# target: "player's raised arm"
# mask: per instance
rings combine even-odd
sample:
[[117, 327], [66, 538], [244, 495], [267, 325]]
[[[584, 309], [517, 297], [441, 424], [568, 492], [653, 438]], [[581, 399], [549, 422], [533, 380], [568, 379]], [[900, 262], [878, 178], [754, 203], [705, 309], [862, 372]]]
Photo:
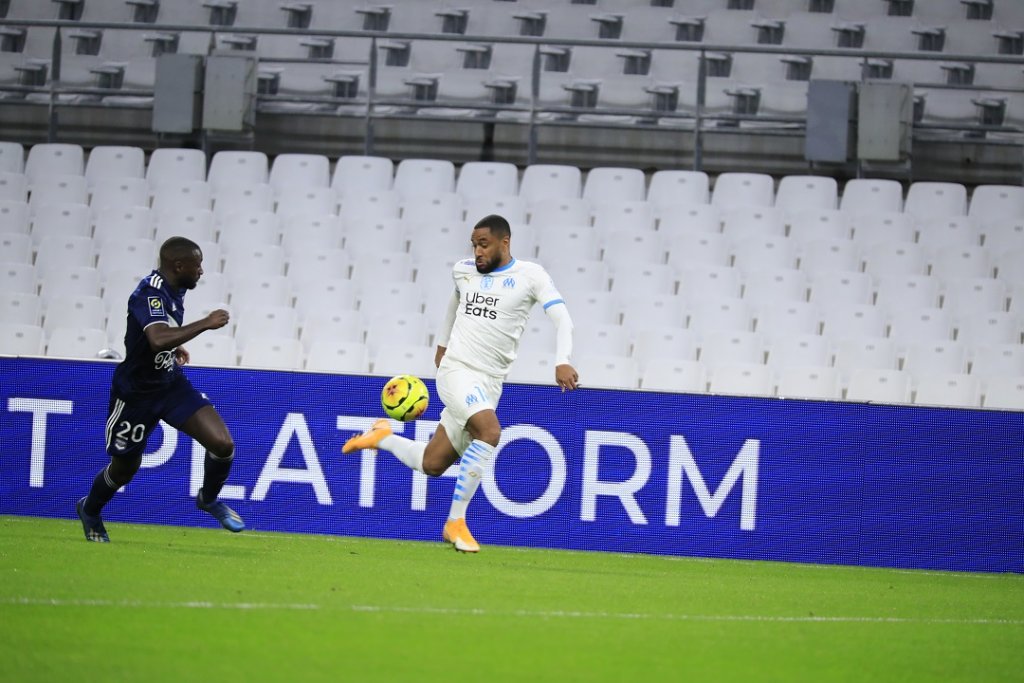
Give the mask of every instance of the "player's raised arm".
[[173, 327], [165, 323], [156, 323], [148, 325], [144, 330], [147, 340], [154, 351], [170, 350], [193, 339], [204, 331], [221, 328], [225, 326], [229, 320], [229, 313], [221, 308], [213, 311], [202, 319], [180, 327]]

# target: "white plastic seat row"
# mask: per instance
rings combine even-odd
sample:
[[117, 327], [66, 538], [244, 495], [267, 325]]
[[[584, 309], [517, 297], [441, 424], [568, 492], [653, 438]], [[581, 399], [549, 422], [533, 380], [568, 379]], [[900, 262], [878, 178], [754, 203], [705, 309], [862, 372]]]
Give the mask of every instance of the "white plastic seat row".
[[[213, 156], [207, 173], [205, 156], [198, 150], [164, 148], [153, 151], [144, 176], [154, 192], [164, 184], [208, 180], [214, 192], [241, 185], [268, 184], [277, 195], [289, 188], [331, 188], [341, 196], [357, 194], [359, 190], [384, 191], [394, 189], [402, 196], [453, 191], [465, 198], [480, 194], [506, 196], [518, 194], [532, 204], [545, 198], [578, 198], [608, 200], [647, 200], [656, 205], [708, 202], [716, 206], [748, 205], [793, 211], [822, 210], [860, 211], [866, 205], [877, 211], [907, 212], [918, 220], [965, 215], [982, 221], [1021, 216], [1024, 194], [1019, 186], [979, 186], [968, 201], [966, 187], [954, 183], [912, 182], [904, 205], [902, 185], [894, 181], [852, 179], [845, 184], [841, 199], [834, 179], [816, 176], [788, 176], [781, 179], [776, 193], [773, 179], [760, 173], [721, 173], [709, 195], [707, 174], [682, 171], [657, 171], [646, 190], [644, 175], [636, 168], [594, 168], [585, 178], [577, 167], [536, 164], [525, 169], [521, 187], [517, 187], [515, 167], [507, 163], [469, 162], [457, 174], [449, 161], [408, 159], [401, 162], [392, 176], [393, 162], [377, 157], [341, 157], [331, 175], [328, 157], [318, 154], [281, 154], [271, 164], [262, 152], [221, 151]], [[108, 178], [142, 178], [142, 149], [133, 147], [99, 146], [90, 151], [88, 164], [84, 162], [84, 150], [78, 145], [40, 144], [30, 148], [24, 170], [30, 186], [54, 174], [85, 175], [89, 188]], [[17, 150], [8, 146], [8, 166], [14, 173], [20, 172]]]

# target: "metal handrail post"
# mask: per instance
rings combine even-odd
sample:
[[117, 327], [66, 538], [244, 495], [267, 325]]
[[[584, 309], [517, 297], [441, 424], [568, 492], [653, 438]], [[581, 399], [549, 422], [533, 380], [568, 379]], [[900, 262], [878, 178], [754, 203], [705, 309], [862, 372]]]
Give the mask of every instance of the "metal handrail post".
[[56, 142], [58, 125], [57, 94], [61, 77], [62, 43], [61, 27], [55, 28], [51, 60], [51, 72], [48, 108], [48, 119], [47, 142], [52, 143]]
[[536, 163], [537, 155], [537, 136], [536, 111], [539, 100], [541, 65], [541, 61], [540, 44], [535, 45], [532, 67], [531, 70], [531, 93], [528, 132], [527, 164], [532, 164]]
[[373, 156], [375, 137], [374, 104], [376, 92], [378, 59], [377, 38], [372, 36], [370, 43], [370, 54], [368, 60], [368, 79], [364, 145], [364, 155]]
[[703, 161], [703, 141], [702, 128], [703, 114], [706, 98], [706, 88], [707, 68], [706, 51], [701, 50], [699, 54], [694, 135], [694, 156], [693, 171], [702, 171]]

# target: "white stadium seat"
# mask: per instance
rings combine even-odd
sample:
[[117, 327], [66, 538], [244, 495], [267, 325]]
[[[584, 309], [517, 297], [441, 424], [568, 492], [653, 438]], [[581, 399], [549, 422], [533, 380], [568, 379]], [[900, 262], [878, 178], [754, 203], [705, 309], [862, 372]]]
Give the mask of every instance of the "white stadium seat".
[[660, 357], [651, 359], [642, 374], [640, 384], [642, 389], [649, 391], [658, 391], [688, 393], [705, 393], [707, 389], [707, 371], [703, 364], [694, 360], [680, 360]]
[[800, 251], [800, 269], [807, 273], [812, 279], [820, 275], [833, 275], [838, 272], [857, 272], [860, 268], [860, 246], [856, 240], [835, 239], [831, 240], [813, 240], [802, 245]]
[[205, 181], [194, 180], [176, 182], [169, 181], [153, 188], [152, 210], [158, 215], [167, 210], [172, 210], [176, 212], [186, 209], [209, 210], [212, 206], [212, 199], [211, 186]]
[[48, 332], [46, 355], [53, 357], [76, 358], [97, 358], [100, 352], [108, 347], [107, 335], [104, 329], [74, 325], [51, 328]]
[[911, 396], [909, 376], [900, 370], [890, 369], [859, 368], [852, 370], [846, 394], [846, 400], [851, 401], [894, 404], [909, 403]]
[[965, 374], [945, 373], [935, 373], [917, 379], [913, 402], [917, 404], [962, 407], [979, 407], [981, 399], [981, 388], [977, 378]]
[[740, 363], [763, 364], [765, 357], [765, 341], [764, 337], [754, 332], [746, 332], [722, 331], [710, 331], [699, 336], [700, 347], [699, 360], [707, 366], [713, 376], [718, 366]]
[[1013, 343], [1008, 344], [977, 344], [973, 348], [970, 374], [977, 376], [984, 382], [1003, 376], [1024, 376], [1024, 345]]
[[959, 374], [965, 372], [967, 367], [967, 353], [966, 346], [960, 342], [945, 340], [941, 341], [925, 341], [908, 344], [904, 356], [903, 369], [909, 373], [914, 381], [919, 381], [930, 375], [949, 374]]
[[980, 185], [975, 187], [972, 193], [968, 211], [968, 215], [984, 224], [990, 224], [1004, 219], [1017, 220], [1024, 216], [1024, 187], [1005, 185]]
[[383, 157], [351, 155], [346, 155], [339, 158], [335, 165], [331, 181], [331, 186], [337, 196], [343, 200], [349, 196], [361, 194], [365, 192], [386, 192], [392, 189], [394, 170], [394, 165], [391, 160]]
[[0, 323], [15, 324], [37, 325], [41, 324], [42, 314], [41, 298], [36, 294], [11, 291], [6, 290], [0, 290]]
[[0, 171], [22, 174], [24, 170], [25, 158], [24, 146], [22, 144], [10, 141], [0, 141]]
[[197, 181], [206, 181], [207, 176], [206, 167], [206, 157], [203, 151], [195, 149], [183, 149], [161, 148], [153, 151], [150, 156], [146, 171], [146, 177], [152, 192], [155, 193], [165, 185], [174, 185], [186, 182]]
[[582, 193], [582, 197], [594, 203], [613, 201], [643, 201], [646, 196], [646, 187], [644, 174], [640, 169], [630, 168], [604, 167], [597, 167], [590, 170], [587, 174]]
[[893, 275], [878, 278], [877, 295], [874, 303], [894, 317], [900, 312], [913, 309], [938, 307], [940, 300], [940, 279], [929, 275]]
[[720, 233], [722, 228], [723, 216], [722, 208], [708, 204], [667, 203], [662, 205], [654, 205], [659, 231], [668, 235], [673, 236], [678, 233]]
[[966, 215], [968, 206], [966, 188], [963, 184], [944, 182], [913, 182], [908, 190], [904, 207], [904, 212], [911, 215], [919, 222], [936, 219]]
[[135, 208], [148, 208], [150, 204], [149, 184], [142, 178], [101, 177], [96, 179], [93, 186], [89, 204], [94, 215], [98, 215], [107, 210], [114, 209], [129, 210]]
[[230, 186], [260, 184], [267, 183], [269, 178], [269, 163], [266, 153], [251, 151], [245, 151], [223, 150], [215, 153], [211, 159], [207, 179], [211, 188], [215, 192]]
[[93, 240], [89, 237], [52, 235], [43, 238], [38, 245], [35, 265], [38, 277], [45, 278], [47, 274], [58, 269], [79, 266], [94, 266], [96, 261], [96, 254]]
[[544, 199], [575, 199], [581, 197], [582, 185], [582, 173], [576, 166], [534, 164], [526, 167], [522, 176], [519, 194], [531, 206]]
[[347, 342], [321, 338], [313, 342], [310, 346], [307, 354], [305, 367], [306, 371], [345, 374], [366, 374], [369, 370], [369, 354], [366, 346], [359, 342]]
[[436, 373], [434, 362], [435, 348], [425, 345], [394, 343], [370, 347], [370, 354], [371, 370], [374, 375], [385, 376], [392, 376], [398, 374], [411, 374], [424, 378], [433, 377]]
[[828, 240], [847, 239], [851, 237], [852, 230], [843, 214], [837, 210], [805, 210], [797, 208], [787, 212], [789, 228], [787, 235], [798, 245], [803, 245], [816, 240]]
[[234, 338], [227, 335], [215, 335], [203, 334], [186, 344], [190, 354], [190, 365], [200, 366], [233, 367], [238, 365], [238, 351]]
[[855, 213], [869, 206], [872, 211], [895, 212], [900, 214], [903, 210], [903, 190], [899, 182], [894, 180], [872, 179], [855, 179], [845, 182], [840, 203], [840, 211]]
[[68, 174], [82, 176], [84, 171], [84, 150], [80, 145], [63, 143], [41, 143], [30, 146], [25, 164], [24, 172], [29, 181], [30, 188], [34, 188], [39, 183], [54, 175]]
[[660, 170], [652, 174], [647, 192], [647, 201], [656, 206], [661, 206], [677, 204], [707, 204], [710, 198], [708, 174], [700, 171]]
[[12, 261], [0, 261], [0, 287], [5, 292], [19, 292], [25, 294], [37, 294], [39, 290], [39, 282], [36, 276], [36, 268], [30, 263], [20, 263]]
[[270, 169], [268, 180], [269, 185], [279, 195], [284, 188], [299, 187], [322, 187], [326, 188], [330, 186], [330, 166], [328, 158], [324, 155], [314, 154], [286, 154], [276, 156]]
[[414, 197], [425, 196], [432, 196], [438, 193], [447, 193], [455, 191], [455, 171], [454, 164], [448, 160], [425, 159], [403, 159], [398, 165], [395, 172], [394, 189], [404, 201]]
[[32, 236], [34, 244], [39, 247], [44, 239], [49, 236], [68, 237], [79, 237], [90, 238], [92, 233], [92, 222], [88, 205], [81, 203], [55, 203], [41, 204], [32, 220]]
[[103, 329], [106, 324], [106, 308], [101, 298], [94, 295], [71, 295], [63, 297], [58, 297], [46, 303], [43, 327], [45, 332], [49, 337], [58, 327]]
[[241, 353], [239, 365], [243, 367], [261, 369], [292, 370], [301, 370], [304, 363], [302, 346], [298, 340], [293, 338], [277, 338], [270, 336], [261, 336], [248, 341]]
[[784, 176], [780, 181], [775, 199], [774, 206], [784, 211], [789, 212], [812, 210], [829, 210], [836, 209], [838, 204], [838, 189], [836, 181], [832, 177], [822, 176], [794, 176]]
[[782, 368], [779, 372], [777, 391], [777, 395], [782, 398], [795, 398], [833, 400], [842, 399], [842, 390], [839, 373], [835, 368], [824, 366], [792, 366]]
[[33, 247], [31, 235], [20, 233], [12, 233], [0, 231], [0, 263], [19, 263], [31, 265], [33, 258]]
[[24, 174], [0, 171], [0, 200], [9, 201], [25, 202], [28, 198], [28, 182], [27, 178]]
[[639, 373], [635, 360], [626, 356], [610, 354], [588, 353], [576, 354], [574, 361], [574, 366], [579, 373], [581, 386], [598, 388], [621, 389], [636, 389], [639, 384]]
[[70, 295], [81, 296], [99, 296], [101, 292], [100, 275], [96, 268], [89, 266], [78, 266], [51, 271], [40, 283], [39, 293], [43, 301], [44, 310], [50, 301]]
[[719, 365], [711, 370], [709, 388], [710, 393], [768, 397], [775, 395], [775, 387], [771, 371], [766, 366], [753, 363], [736, 363]]
[[755, 173], [726, 172], [718, 175], [715, 181], [711, 197], [711, 204], [725, 208], [732, 208], [739, 206], [772, 207], [774, 203], [775, 190], [774, 181], [770, 175]]
[[90, 151], [85, 165], [84, 174], [90, 188], [95, 187], [100, 183], [110, 179], [121, 179], [128, 178], [143, 179], [145, 175], [145, 160], [142, 148], [133, 146], [96, 146]]
[[853, 238], [861, 250], [867, 249], [877, 244], [886, 243], [910, 243], [916, 240], [917, 232], [913, 219], [909, 215], [895, 212], [873, 211], [868, 207], [863, 207], [858, 212], [848, 215], [847, 219], [853, 233]]
[[1024, 376], [1002, 376], [990, 380], [985, 387], [983, 404], [986, 408], [1024, 411]]
[[11, 355], [43, 355], [45, 348], [42, 328], [38, 325], [18, 323], [12, 323], [0, 321], [0, 354]]
[[[518, 194], [518, 169], [514, 164], [503, 162], [466, 162], [459, 170], [455, 191], [468, 203], [478, 197], [503, 196], [514, 196]], [[493, 212], [502, 214], [497, 210]], [[509, 220], [513, 219], [506, 216]]]

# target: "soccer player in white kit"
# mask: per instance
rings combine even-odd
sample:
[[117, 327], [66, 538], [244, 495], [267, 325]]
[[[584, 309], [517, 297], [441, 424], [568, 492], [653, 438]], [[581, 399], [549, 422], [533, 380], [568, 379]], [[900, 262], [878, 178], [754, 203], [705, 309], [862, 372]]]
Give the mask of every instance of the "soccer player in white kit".
[[502, 430], [496, 412], [504, 378], [516, 356], [519, 343], [533, 305], [540, 303], [557, 328], [555, 382], [563, 391], [577, 388], [578, 374], [570, 363], [573, 325], [566, 306], [548, 273], [538, 264], [513, 258], [510, 251], [511, 229], [506, 219], [494, 214], [481, 219], [473, 229], [471, 239], [475, 259], [456, 262], [452, 271], [454, 290], [440, 334], [435, 358], [437, 391], [444, 404], [440, 427], [427, 444], [393, 434], [388, 419], [378, 420], [369, 431], [347, 440], [342, 452], [381, 448], [392, 452], [409, 467], [434, 477], [440, 476], [461, 456], [458, 478], [442, 538], [461, 552], [479, 552], [479, 547], [465, 523], [466, 509], [494, 457]]

